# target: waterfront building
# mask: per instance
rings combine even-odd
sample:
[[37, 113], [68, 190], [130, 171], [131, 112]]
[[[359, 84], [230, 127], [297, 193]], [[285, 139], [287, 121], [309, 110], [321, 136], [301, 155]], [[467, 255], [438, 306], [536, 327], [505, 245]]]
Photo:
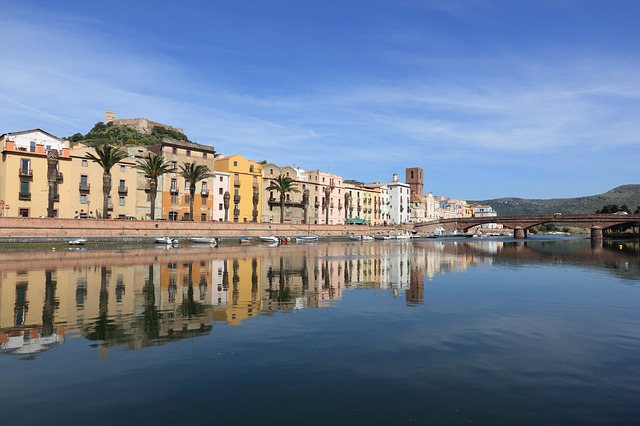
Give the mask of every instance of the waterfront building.
[[360, 183], [350, 183], [344, 183], [345, 198], [344, 196], [345, 208], [345, 219], [347, 224], [360, 224], [379, 225], [383, 223], [382, 215], [380, 210], [381, 206], [381, 192], [380, 187], [374, 184], [368, 185]]
[[426, 196], [420, 197], [416, 195], [411, 195], [410, 221], [414, 223], [424, 222], [436, 220], [438, 219], [435, 199], [432, 193], [430, 191]]
[[262, 174], [262, 165], [255, 161], [249, 160], [238, 154], [227, 156], [220, 156], [215, 159], [215, 170], [223, 172], [229, 173], [230, 185], [232, 188], [230, 196], [230, 210], [229, 221], [236, 222], [260, 222]]
[[198, 182], [194, 196], [194, 218], [189, 218], [190, 198], [189, 183], [180, 174], [180, 166], [186, 164], [206, 165], [212, 173], [216, 170], [214, 160], [216, 153], [214, 147], [191, 142], [165, 138], [161, 143], [149, 146], [148, 150], [164, 157], [174, 167], [175, 172], [164, 175], [158, 181], [158, 196], [161, 200], [161, 212], [156, 211], [156, 218], [168, 219], [173, 221], [182, 220], [188, 220], [203, 221], [212, 220], [213, 210], [213, 199], [212, 194], [215, 190], [213, 176]]
[[389, 217], [390, 215], [389, 223], [393, 225], [408, 223], [410, 219], [410, 188], [409, 184], [398, 181], [398, 175], [394, 172], [392, 182], [388, 183], [389, 191]]
[[48, 172], [48, 157], [57, 158], [57, 169], [54, 186], [54, 217], [72, 217], [70, 214], [71, 208], [61, 208], [61, 201], [70, 206], [71, 200], [61, 190], [64, 180], [64, 171], [71, 170], [70, 164], [71, 160], [69, 142], [40, 129], [32, 129], [4, 134], [0, 136], [0, 141], [2, 152], [2, 160], [0, 164], [0, 216], [11, 217], [32, 217], [47, 216], [49, 187]]
[[[213, 197], [213, 209], [212, 220], [216, 221], [225, 222], [229, 221], [230, 197], [230, 174], [226, 172], [214, 171], [214, 177], [215, 187], [212, 191]], [[227, 200], [225, 201], [225, 196]]]
[[308, 171], [310, 190], [310, 206], [314, 211], [314, 223], [321, 224], [345, 224], [343, 208], [344, 204], [344, 193], [343, 180], [341, 176], [318, 170]]
[[111, 192], [108, 196], [108, 211], [103, 213], [103, 168], [93, 160], [86, 158], [87, 152], [96, 155], [94, 148], [80, 144], [71, 150], [71, 164], [65, 174], [64, 182], [59, 189], [61, 197], [61, 206], [60, 217], [70, 217], [85, 218], [89, 217], [106, 218], [138, 217], [137, 202], [138, 174], [135, 157], [131, 155], [118, 163], [110, 170], [112, 186]]
[[281, 175], [291, 178], [299, 192], [290, 192], [285, 194], [285, 201], [284, 222], [294, 224], [317, 223], [316, 210], [307, 197], [306, 204], [304, 197], [305, 191], [311, 192], [309, 180], [309, 175], [304, 169], [287, 166], [280, 167], [272, 163], [268, 163], [262, 166], [262, 196], [261, 221], [267, 223], [280, 223], [280, 193], [267, 189], [276, 178]]

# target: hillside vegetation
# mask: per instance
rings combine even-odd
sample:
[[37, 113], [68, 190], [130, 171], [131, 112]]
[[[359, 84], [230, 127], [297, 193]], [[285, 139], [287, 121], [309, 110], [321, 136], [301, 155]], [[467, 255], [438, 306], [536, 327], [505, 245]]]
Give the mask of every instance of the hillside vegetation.
[[95, 146], [105, 144], [124, 146], [146, 146], [159, 143], [165, 138], [184, 141], [189, 141], [186, 135], [177, 131], [167, 129], [160, 126], [154, 126], [150, 134], [141, 133], [131, 127], [123, 125], [115, 125], [111, 122], [106, 124], [102, 122], [98, 122], [85, 136], [80, 133], [75, 134], [68, 139], [72, 142], [80, 142], [90, 146]]
[[555, 213], [572, 214], [584, 214], [593, 213], [607, 205], [628, 206], [632, 212], [640, 206], [640, 184], [630, 184], [617, 187], [605, 193], [597, 195], [574, 198], [536, 199], [508, 198], [502, 198], [486, 200], [470, 201], [472, 203], [484, 204], [491, 205], [499, 216], [533, 214], [551, 214]]

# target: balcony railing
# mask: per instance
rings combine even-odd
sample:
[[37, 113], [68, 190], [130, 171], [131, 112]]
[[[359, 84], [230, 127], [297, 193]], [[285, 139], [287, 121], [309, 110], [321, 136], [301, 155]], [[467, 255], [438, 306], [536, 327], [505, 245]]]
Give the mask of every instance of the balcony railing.
[[64, 176], [62, 172], [59, 172], [57, 175], [57, 182], [59, 183], [63, 183], [64, 181]]
[[177, 187], [173, 187], [171, 188], [170, 189], [170, 194], [177, 195], [179, 194], [178, 188]]
[[238, 216], [240, 215], [240, 209], [233, 209], [233, 215]]
[[20, 192], [19, 195], [19, 200], [24, 200], [28, 201], [31, 200], [31, 194], [30, 192], [24, 193], [25, 192]]
[[19, 171], [19, 176], [22, 177], [32, 177], [33, 175], [33, 170], [30, 168], [20, 168]]
[[128, 193], [128, 187], [126, 186], [119, 186], [118, 189], [118, 193], [121, 195], [127, 195]]
[[91, 184], [87, 183], [80, 182], [79, 186], [79, 190], [82, 192], [90, 192], [90, 185]]
[[204, 197], [208, 197], [209, 195], [209, 190], [205, 188], [203, 188], [201, 192], [201, 196]]
[[239, 177], [238, 179], [234, 178], [234, 186], [241, 186], [241, 183]]
[[234, 203], [239, 203], [241, 198], [240, 195], [234, 195], [233, 199]]

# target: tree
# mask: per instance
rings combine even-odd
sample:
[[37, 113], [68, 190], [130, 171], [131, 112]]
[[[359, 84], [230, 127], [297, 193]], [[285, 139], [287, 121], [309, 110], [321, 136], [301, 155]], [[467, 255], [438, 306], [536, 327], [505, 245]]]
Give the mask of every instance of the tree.
[[146, 157], [138, 160], [136, 167], [138, 170], [142, 171], [149, 180], [150, 184], [150, 216], [151, 220], [155, 220], [155, 205], [157, 196], [158, 178], [163, 175], [175, 171], [175, 170], [167, 160], [163, 156], [153, 153], [149, 153]]
[[95, 147], [96, 154], [86, 153], [85, 158], [90, 159], [100, 165], [103, 169], [103, 205], [102, 218], [108, 218], [108, 201], [112, 186], [111, 168], [117, 164], [128, 156], [127, 152], [110, 145], [104, 145]]
[[273, 180], [271, 182], [270, 186], [265, 189], [268, 191], [276, 191], [280, 193], [280, 223], [284, 223], [284, 208], [285, 204], [286, 194], [290, 192], [299, 192], [292, 178], [285, 176], [281, 174]]
[[183, 177], [189, 184], [189, 191], [190, 195], [189, 206], [189, 214], [190, 220], [194, 221], [194, 201], [196, 186], [197, 183], [203, 180], [213, 177], [213, 175], [210, 170], [206, 165], [196, 165], [192, 163], [183, 163], [180, 167], [179, 175]]

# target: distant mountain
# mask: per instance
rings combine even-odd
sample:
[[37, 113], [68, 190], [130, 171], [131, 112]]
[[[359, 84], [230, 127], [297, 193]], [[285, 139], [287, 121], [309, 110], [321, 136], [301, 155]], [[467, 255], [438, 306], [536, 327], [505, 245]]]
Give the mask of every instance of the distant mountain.
[[551, 214], [555, 213], [572, 214], [582, 214], [593, 213], [607, 205], [615, 204], [619, 206], [626, 205], [633, 212], [640, 204], [640, 184], [630, 184], [617, 187], [605, 193], [598, 195], [574, 198], [540, 199], [502, 198], [486, 200], [472, 201], [468, 201], [471, 203], [484, 204], [489, 205], [501, 216], [531, 214]]

